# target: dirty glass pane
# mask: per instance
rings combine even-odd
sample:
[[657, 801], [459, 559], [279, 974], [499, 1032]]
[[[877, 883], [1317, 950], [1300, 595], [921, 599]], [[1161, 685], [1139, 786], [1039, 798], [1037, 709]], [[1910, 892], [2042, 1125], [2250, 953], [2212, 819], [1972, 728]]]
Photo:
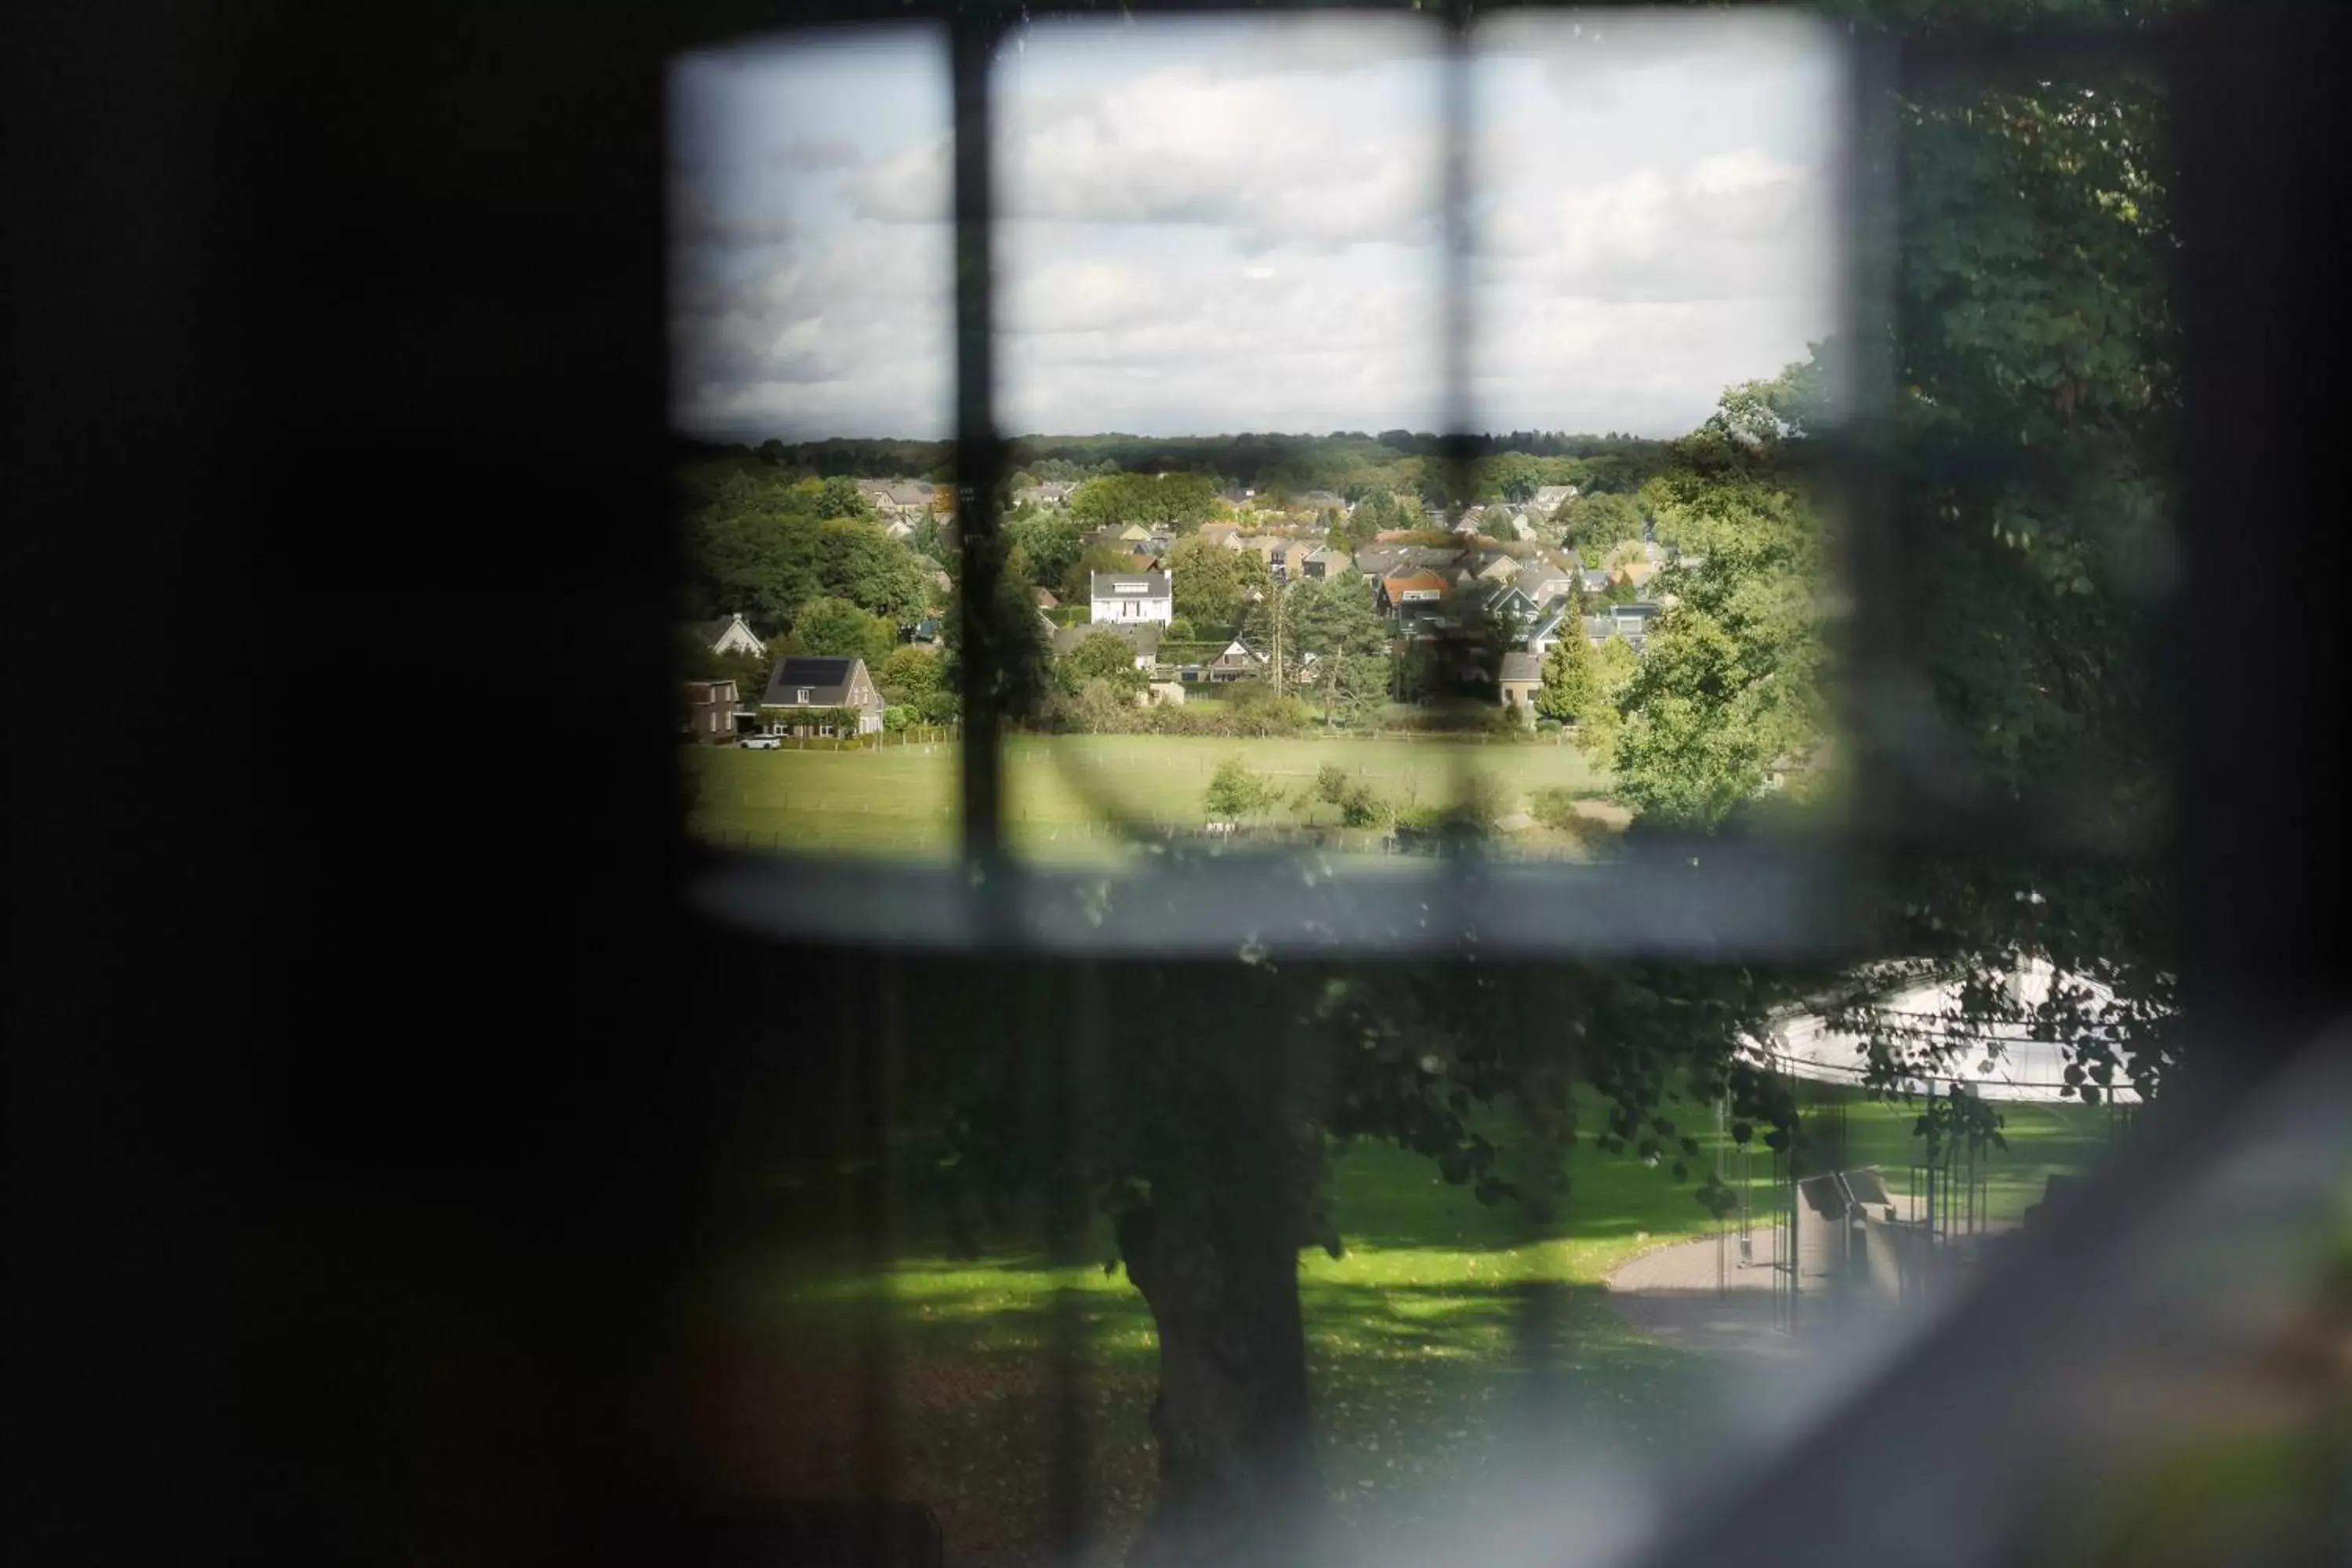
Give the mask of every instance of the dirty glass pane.
[[[2172, 1050], [2174, 886], [2141, 845], [2163, 812], [2164, 724], [2133, 619], [2163, 600], [2168, 499], [2160, 105], [2050, 83], [1861, 97], [1840, 36], [1781, 16], [1659, 19], [1583, 14], [1486, 21], [1462, 37], [1410, 17], [1038, 23], [1008, 34], [988, 76], [996, 428], [1007, 447], [996, 509], [1006, 603], [992, 628], [1011, 858], [912, 879], [879, 863], [950, 853], [956, 738], [887, 728], [884, 746], [737, 754], [735, 767], [838, 768], [839, 794], [779, 796], [766, 843], [791, 866], [725, 866], [698, 887], [746, 993], [730, 1036], [772, 1069], [728, 1169], [745, 1237], [715, 1268], [708, 1306], [710, 1465], [753, 1494], [903, 1505], [937, 1521], [951, 1560], [1304, 1561], [1326, 1532], [1355, 1560], [1601, 1560], [1704, 1494], [1711, 1474], [1779, 1438], [2065, 1207], [2162, 1093]], [[949, 147], [931, 138], [861, 151], [839, 233], [943, 209]], [[2086, 757], [2110, 789], [2067, 819], [2113, 825], [2095, 853], [1960, 829], [1970, 811], [2084, 793]], [[898, 456], [777, 415], [776, 460], [856, 476]], [[1742, 879], [1773, 846], [1794, 845], [1812, 883]], [[1860, 881], [1840, 843], [1877, 851]]]
[[957, 841], [953, 681], [942, 651], [953, 596], [953, 313], [948, 170], [949, 86], [944, 39], [936, 30], [899, 28], [782, 36], [679, 58], [670, 71], [672, 424], [683, 441], [676, 469], [682, 551], [678, 643], [688, 833], [711, 846], [776, 852], [946, 858]]

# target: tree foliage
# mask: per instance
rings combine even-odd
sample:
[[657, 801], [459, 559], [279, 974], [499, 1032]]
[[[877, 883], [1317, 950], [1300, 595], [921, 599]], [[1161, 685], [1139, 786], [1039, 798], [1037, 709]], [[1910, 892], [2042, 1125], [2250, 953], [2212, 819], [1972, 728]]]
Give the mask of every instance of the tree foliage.
[[1149, 686], [1149, 676], [1136, 666], [1136, 646], [1129, 639], [1114, 632], [1097, 632], [1084, 638], [1070, 652], [1056, 658], [1055, 665], [1055, 681], [1066, 693], [1075, 697], [1091, 681], [1107, 683], [1116, 696], [1130, 702]]
[[1265, 814], [1280, 804], [1284, 794], [1265, 775], [1251, 771], [1238, 754], [1221, 760], [1204, 793], [1204, 804], [1212, 820], [1237, 821]]
[[1067, 506], [1069, 516], [1084, 528], [1136, 524], [1148, 528], [1179, 528], [1197, 525], [1213, 516], [1218, 503], [1213, 479], [1202, 474], [1118, 472], [1086, 480], [1072, 492]]
[[870, 670], [883, 665], [895, 647], [895, 632], [890, 624], [844, 599], [822, 597], [805, 603], [792, 628], [803, 652], [814, 655], [864, 658]]
[[1231, 636], [1237, 626], [1252, 593], [1262, 593], [1272, 586], [1272, 577], [1265, 561], [1253, 552], [1232, 549], [1195, 536], [1175, 542], [1167, 562], [1173, 577], [1174, 614], [1219, 637]]

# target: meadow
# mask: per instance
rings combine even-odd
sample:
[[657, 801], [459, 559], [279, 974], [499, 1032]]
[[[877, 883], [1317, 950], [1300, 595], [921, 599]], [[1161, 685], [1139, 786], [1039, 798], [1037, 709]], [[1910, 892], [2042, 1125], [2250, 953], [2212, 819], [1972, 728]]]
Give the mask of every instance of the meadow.
[[[1004, 745], [1006, 827], [1011, 842], [1021, 853], [1045, 859], [1096, 858], [1114, 849], [1119, 820], [1150, 831], [1199, 829], [1206, 818], [1203, 794], [1219, 763], [1234, 756], [1288, 793], [1298, 794], [1325, 764], [1338, 764], [1383, 798], [1405, 806], [1442, 804], [1457, 797], [1465, 775], [1475, 769], [1497, 786], [1506, 814], [1529, 809], [1535, 791], [1557, 789], [1594, 801], [1596, 816], [1605, 820], [1608, 779], [1571, 745], [1329, 737], [1250, 739], [1148, 736], [1013, 736]], [[690, 748], [684, 753], [700, 785], [689, 828], [712, 841], [763, 849], [945, 858], [958, 843], [959, 747], [950, 742], [845, 752]], [[1283, 808], [1270, 820], [1298, 823], [1300, 815]], [[1377, 832], [1351, 835], [1368, 847]], [[1328, 806], [1307, 819], [1331, 821]]]
[[[1688, 1468], [1715, 1438], [1728, 1385], [1720, 1364], [1637, 1334], [1612, 1310], [1601, 1281], [1641, 1250], [1716, 1233], [1690, 1183], [1584, 1144], [1572, 1154], [1568, 1204], [1549, 1224], [1441, 1184], [1429, 1162], [1384, 1144], [1360, 1142], [1339, 1151], [1333, 1175], [1346, 1255], [1307, 1251], [1301, 1264], [1322, 1478], [1334, 1507], [1362, 1540], [1475, 1552], [1460, 1515], [1501, 1518], [1530, 1464], [1561, 1467], [1579, 1450], [1632, 1467]], [[710, 1342], [725, 1348], [704, 1381], [708, 1462], [745, 1489], [834, 1496], [856, 1486], [861, 1368], [890, 1367], [887, 1447], [898, 1493], [931, 1503], [946, 1523], [951, 1561], [1034, 1562], [1053, 1534], [1049, 1503], [1055, 1427], [1052, 1348], [1064, 1327], [1076, 1334], [1077, 1443], [1090, 1535], [1101, 1561], [1112, 1561], [1152, 1498], [1153, 1457], [1146, 1421], [1157, 1362], [1149, 1312], [1123, 1275], [1095, 1263], [1059, 1266], [1014, 1233], [976, 1258], [956, 1257], [912, 1215], [887, 1258], [876, 1259], [823, 1221], [842, 1201], [806, 1177], [789, 1200], [805, 1226], [765, 1251], [740, 1253], [704, 1303]], [[2010, 1107], [2010, 1152], [1994, 1154], [1993, 1215], [2013, 1219], [2053, 1172], [2086, 1169], [2107, 1135], [2105, 1111], [2069, 1105]], [[1900, 1194], [1914, 1110], [1848, 1099], [1849, 1163], [1880, 1163]]]

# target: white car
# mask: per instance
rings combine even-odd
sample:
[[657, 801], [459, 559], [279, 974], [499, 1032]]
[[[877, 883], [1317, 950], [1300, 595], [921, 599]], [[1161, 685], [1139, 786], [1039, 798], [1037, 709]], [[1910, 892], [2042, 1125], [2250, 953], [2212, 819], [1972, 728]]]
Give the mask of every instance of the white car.
[[751, 750], [781, 750], [781, 739], [773, 735], [751, 735], [743, 738], [738, 742], [739, 748]]

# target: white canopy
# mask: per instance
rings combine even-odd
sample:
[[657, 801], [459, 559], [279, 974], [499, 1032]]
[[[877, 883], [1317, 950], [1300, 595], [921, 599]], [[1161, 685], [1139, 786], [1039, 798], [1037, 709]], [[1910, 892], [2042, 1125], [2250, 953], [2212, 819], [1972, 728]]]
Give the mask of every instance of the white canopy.
[[[1891, 1024], [1920, 1032], [1923, 1049], [1947, 1040], [1956, 1047], [1934, 1070], [1905, 1080], [1903, 1087], [1916, 1093], [1957, 1083], [1965, 1091], [1988, 1100], [2057, 1102], [2074, 1097], [2063, 1093], [2068, 1057], [2058, 1042], [2035, 1039], [2018, 1026], [1968, 1024], [1961, 1019], [1958, 984], [1939, 982], [1895, 993], [1877, 1005]], [[1775, 1070], [1818, 1081], [1857, 1083], [1867, 1067], [1864, 1037], [1833, 1031], [1820, 1016], [1805, 1015], [1782, 1021], [1766, 1039], [1748, 1041], [1748, 1058]], [[2036, 961], [2021, 970], [2015, 979], [2021, 1001], [2040, 1005], [2060, 980], [2046, 962]], [[2062, 980], [2067, 990], [2085, 993], [2094, 1010], [2113, 1005], [2113, 994], [2096, 983], [2070, 975]], [[2126, 1082], [2103, 1091], [2103, 1098], [2135, 1105], [2140, 1096]]]

